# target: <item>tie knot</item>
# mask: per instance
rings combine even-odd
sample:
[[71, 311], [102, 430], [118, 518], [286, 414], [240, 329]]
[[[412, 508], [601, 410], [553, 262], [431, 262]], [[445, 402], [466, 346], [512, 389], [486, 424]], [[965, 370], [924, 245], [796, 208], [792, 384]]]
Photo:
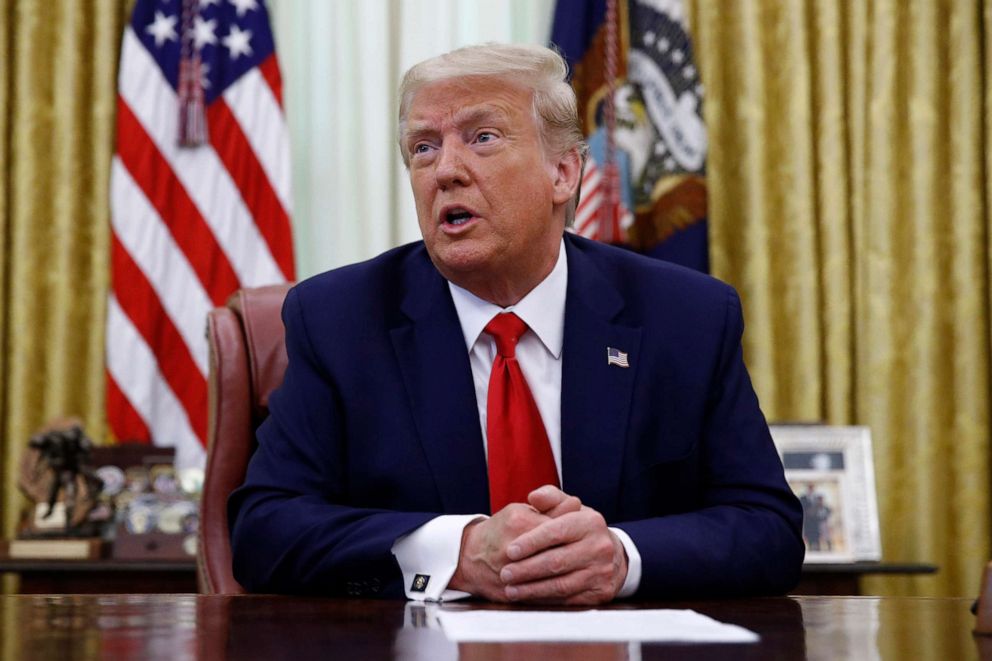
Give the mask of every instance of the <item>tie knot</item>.
[[519, 339], [528, 328], [525, 322], [513, 313], [499, 313], [488, 323], [484, 330], [488, 334], [492, 336], [496, 342], [498, 354], [506, 358], [513, 358], [515, 354], [515, 347]]

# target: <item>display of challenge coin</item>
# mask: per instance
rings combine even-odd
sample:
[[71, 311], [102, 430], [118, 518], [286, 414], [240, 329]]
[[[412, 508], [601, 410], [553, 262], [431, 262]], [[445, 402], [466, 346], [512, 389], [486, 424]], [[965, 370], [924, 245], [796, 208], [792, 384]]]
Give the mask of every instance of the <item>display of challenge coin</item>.
[[175, 494], [177, 490], [176, 474], [174, 468], [170, 465], [156, 465], [151, 468], [150, 473], [151, 486], [153, 491], [158, 494], [169, 495]]
[[204, 479], [204, 471], [196, 467], [189, 467], [178, 471], [178, 480], [181, 491], [188, 495], [199, 496], [202, 490]]
[[155, 527], [157, 518], [156, 508], [145, 501], [136, 499], [129, 503], [124, 519], [124, 524], [128, 532], [132, 534], [143, 534], [149, 532]]
[[125, 469], [125, 484], [127, 490], [136, 493], [141, 493], [148, 490], [149, 482], [149, 477], [148, 472], [144, 467], [138, 466], [133, 466]]
[[121, 468], [113, 465], [107, 465], [97, 468], [95, 473], [103, 482], [102, 494], [113, 497], [120, 493], [124, 488], [126, 480], [124, 472]]
[[194, 534], [190, 534], [184, 538], [183, 543], [183, 549], [186, 554], [194, 557], [197, 553], [197, 536]]
[[119, 517], [120, 518], [126, 510], [131, 502], [139, 495], [134, 492], [126, 489], [113, 498]]
[[158, 515], [157, 526], [161, 532], [169, 534], [177, 534], [185, 531], [188, 518], [196, 516], [196, 505], [189, 501], [178, 501], [167, 505], [162, 508]]

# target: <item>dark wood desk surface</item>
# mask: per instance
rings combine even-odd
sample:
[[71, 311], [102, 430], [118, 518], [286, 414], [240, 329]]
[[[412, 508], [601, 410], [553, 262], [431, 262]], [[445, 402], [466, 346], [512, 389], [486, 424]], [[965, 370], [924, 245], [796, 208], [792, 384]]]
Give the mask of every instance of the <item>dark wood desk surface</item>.
[[[440, 631], [423, 626], [429, 615], [421, 606], [404, 602], [255, 596], [141, 595], [11, 595], [0, 597], [0, 657], [7, 659], [89, 658], [138, 659], [294, 659], [322, 658], [359, 659], [552, 659], [626, 659], [633, 658], [728, 659], [961, 659], [992, 658], [992, 641], [973, 637], [969, 599], [880, 598], [872, 597], [806, 597], [644, 604], [656, 608], [691, 608], [715, 618], [750, 628], [761, 636], [761, 642], [749, 645], [573, 644], [453, 644]], [[451, 607], [494, 607], [489, 605], [461, 603]]]
[[[143, 561], [106, 559], [81, 561], [71, 560], [0, 559], [0, 573], [17, 573], [20, 577], [20, 594], [86, 593], [186, 593], [197, 591], [195, 561]], [[790, 593], [796, 595], [861, 595], [861, 578], [867, 575], [884, 574], [905, 576], [936, 573], [937, 569], [934, 565], [918, 563], [858, 562], [858, 563], [810, 564], [804, 565], [801, 583]]]

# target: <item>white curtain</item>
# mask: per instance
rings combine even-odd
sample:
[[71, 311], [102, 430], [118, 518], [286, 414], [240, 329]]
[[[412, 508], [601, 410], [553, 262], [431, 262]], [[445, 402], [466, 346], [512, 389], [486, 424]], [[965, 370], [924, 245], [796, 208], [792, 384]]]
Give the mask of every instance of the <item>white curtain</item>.
[[554, 0], [269, 0], [284, 85], [284, 98], [292, 142], [294, 200], [293, 225], [299, 278], [373, 256], [389, 248], [420, 238], [407, 177], [396, 144], [397, 86], [404, 71], [416, 62], [463, 45], [487, 41], [545, 43], [549, 41]]

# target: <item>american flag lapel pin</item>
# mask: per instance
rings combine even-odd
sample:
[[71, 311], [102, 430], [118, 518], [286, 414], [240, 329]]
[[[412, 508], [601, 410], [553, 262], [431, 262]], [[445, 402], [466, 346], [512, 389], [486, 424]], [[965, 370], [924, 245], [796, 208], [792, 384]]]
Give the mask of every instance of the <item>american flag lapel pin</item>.
[[607, 364], [629, 369], [630, 366], [627, 353], [613, 347], [607, 347]]

